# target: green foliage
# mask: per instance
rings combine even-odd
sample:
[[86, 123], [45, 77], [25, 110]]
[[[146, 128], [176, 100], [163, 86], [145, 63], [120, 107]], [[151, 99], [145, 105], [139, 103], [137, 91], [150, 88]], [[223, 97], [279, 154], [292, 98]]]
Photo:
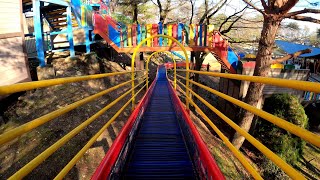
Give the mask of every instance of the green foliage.
[[295, 30], [300, 30], [300, 28], [298, 24], [299, 23], [293, 22], [291, 22], [286, 25], [284, 26], [287, 28], [289, 28]]
[[113, 13], [112, 16], [116, 21], [124, 24], [132, 24], [133, 22], [132, 18], [129, 18], [129, 17], [122, 14], [117, 13]]
[[[271, 150], [280, 156], [284, 160], [288, 163], [292, 165], [296, 164], [296, 163], [302, 155], [305, 144], [305, 142], [300, 138], [264, 120], [260, 119], [257, 125], [256, 135], [260, 141], [264, 144]], [[268, 112], [288, 121], [298, 126], [303, 128], [307, 128], [308, 123], [308, 119], [303, 108], [296, 97], [292, 95], [286, 94], [275, 94], [266, 99], [263, 109]], [[280, 178], [284, 178], [285, 174], [275, 165], [269, 160], [265, 159], [261, 165], [263, 169], [265, 177]]]

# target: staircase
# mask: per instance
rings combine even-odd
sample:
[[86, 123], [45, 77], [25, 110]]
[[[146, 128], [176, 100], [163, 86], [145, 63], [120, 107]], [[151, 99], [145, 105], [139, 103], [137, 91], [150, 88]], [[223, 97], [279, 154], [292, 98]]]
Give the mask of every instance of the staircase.
[[[41, 7], [41, 12], [43, 16], [47, 21], [53, 31], [59, 31], [63, 29], [67, 28], [67, 21], [66, 8], [67, 7], [54, 4], [49, 4], [51, 5]], [[78, 23], [76, 20], [75, 16], [73, 14], [72, 19], [72, 26], [74, 27], [78, 27]]]

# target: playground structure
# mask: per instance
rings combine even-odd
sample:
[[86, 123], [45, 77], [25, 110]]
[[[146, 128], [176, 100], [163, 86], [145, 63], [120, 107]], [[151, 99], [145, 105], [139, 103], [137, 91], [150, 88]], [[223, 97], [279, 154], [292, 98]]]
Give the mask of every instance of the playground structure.
[[[54, 1], [50, 0], [23, 0], [24, 12], [33, 11], [34, 32], [25, 36], [34, 36], [36, 43], [37, 56], [42, 67], [46, 66], [45, 55], [46, 51], [50, 52], [70, 50], [70, 56], [75, 56], [74, 47], [80, 45], [86, 45], [86, 53], [90, 52], [90, 45], [96, 42], [95, 35], [99, 35], [114, 49], [119, 53], [132, 53], [134, 49], [140, 42], [149, 37], [160, 34], [167, 35], [175, 38], [189, 51], [205, 51], [214, 53], [221, 64], [226, 70], [232, 73], [236, 73], [238, 60], [237, 56], [229, 46], [227, 41], [223, 39], [219, 32], [213, 29], [213, 25], [180, 24], [132, 24], [126, 25], [118, 23], [109, 16], [108, 4], [102, 1], [58, 0]], [[151, 52], [160, 50], [181, 51], [180, 47], [176, 46], [176, 43], [171, 40], [164, 39], [160, 37], [148, 41], [140, 48], [140, 52]], [[64, 33], [66, 37], [67, 46], [63, 48], [57, 48], [54, 38]], [[76, 31], [83, 32], [79, 36], [85, 36], [79, 43], [75, 44]], [[50, 32], [43, 32], [43, 19], [47, 22], [50, 27]], [[177, 56], [180, 54], [172, 52]]]
[[[305, 179], [305, 177], [249, 134], [243, 130], [230, 119], [193, 91], [189, 85], [193, 84], [230, 102], [249, 111], [303, 139], [307, 142], [320, 148], [320, 137], [283, 119], [268, 113], [201, 84], [188, 79], [189, 73], [196, 73], [211, 76], [254, 82], [318, 93], [320, 92], [320, 85], [316, 83], [301, 81], [272, 78], [265, 78], [252, 76], [198, 71], [190, 70], [188, 57], [184, 48], [177, 40], [169, 36], [159, 35], [147, 38], [138, 45], [132, 56], [132, 70], [128, 72], [120, 72], [47, 80], [3, 86], [0, 86], [0, 95], [3, 95], [56, 85], [131, 73], [132, 79], [73, 103], [6, 132], [0, 135], [0, 146], [10, 141], [53, 119], [116, 89], [120, 88], [127, 84], [132, 84], [131, 90], [127, 91], [63, 137], [10, 177], [9, 179], [23, 178], [46, 159], [102, 114], [126, 96], [132, 94], [131, 98], [120, 109], [88, 142], [61, 171], [55, 179], [62, 179], [91, 146], [96, 140], [132, 101], [133, 111], [127, 122], [93, 176], [93, 179], [100, 179], [120, 177], [167, 177], [219, 179], [224, 179], [219, 169], [195, 128], [189, 116], [189, 106], [192, 105], [224, 142], [235, 156], [255, 179], [262, 179], [258, 172], [249, 163], [239, 150], [238, 151], [197, 105], [192, 101], [191, 94], [198, 99], [250, 142], [254, 146], [278, 166], [293, 179]], [[167, 77], [164, 65], [158, 68], [157, 77], [137, 106], [135, 102], [135, 97], [146, 85], [137, 91], [134, 90], [144, 83], [135, 84], [136, 79], [144, 79], [148, 76], [135, 77], [134, 61], [139, 49], [146, 40], [160, 37], [168, 38], [177, 43], [182, 49], [186, 58], [186, 69], [176, 71], [185, 72], [187, 76], [175, 75], [180, 79], [185, 80], [186, 84], [177, 81], [180, 86], [179, 90], [185, 95], [186, 106], [184, 107]], [[166, 131], [162, 131], [165, 126]], [[162, 116], [164, 118], [156, 118]]]

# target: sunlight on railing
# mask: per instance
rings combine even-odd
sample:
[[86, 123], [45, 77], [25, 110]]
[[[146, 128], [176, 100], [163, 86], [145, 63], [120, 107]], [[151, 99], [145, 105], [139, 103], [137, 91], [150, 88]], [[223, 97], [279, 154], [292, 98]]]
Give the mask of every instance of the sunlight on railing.
[[[265, 146], [247, 132], [241, 128], [229, 118], [213, 106], [198, 94], [195, 93], [191, 88], [180, 81], [176, 81], [181, 85], [178, 89], [185, 97], [200, 115], [213, 129], [223, 141], [226, 145], [252, 176], [256, 179], [262, 179], [258, 172], [254, 169], [244, 157], [239, 150], [234, 147], [228, 139], [214, 124], [191, 98], [193, 96], [197, 98], [201, 102], [216, 114], [224, 121], [240, 134], [243, 136], [255, 147], [278, 166], [293, 179], [305, 179], [305, 177], [300, 173]], [[313, 133], [297, 126], [285, 120], [243, 102], [209, 87], [196, 82], [178, 74], [176, 76], [181, 80], [197, 86], [230, 102], [257, 115], [281, 128], [282, 128], [316, 146], [320, 148], [320, 137]], [[250, 76], [224, 73], [206, 72], [191, 70], [183, 70], [179, 69], [178, 72], [183, 72], [196, 73], [209, 76], [220, 77], [239, 80], [261, 83], [307, 91], [310, 91], [318, 93], [320, 92], [320, 84], [316, 83], [301, 81], [262, 77]], [[190, 91], [190, 94], [185, 93]], [[185, 91], [182, 90], [183, 87]]]
[[[0, 146], [4, 145], [8, 142], [62, 115], [74, 109], [92, 101], [117, 89], [122, 88], [134, 81], [141, 79], [144, 79], [132, 88], [128, 90], [116, 99], [79, 125], [44, 151], [31, 161], [10, 177], [9, 179], [19, 179], [23, 178], [65, 144], [95, 120], [102, 115], [109, 109], [131, 93], [135, 89], [142, 85], [143, 85], [113, 116], [87, 143], [61, 171], [57, 176], [56, 179], [62, 179], [92, 145], [107, 127], [108, 128], [111, 124], [146, 86], [147, 75], [141, 76], [114, 86], [64, 107], [49, 113], [4, 133], [0, 135]], [[4, 86], [0, 86], [0, 95], [5, 95], [23, 91], [63, 84], [107, 77], [132, 73], [131, 71], [129, 72], [122, 72], [99, 74], [86, 76], [62, 78], [32, 82], [22, 83]], [[133, 71], [137, 73], [142, 71]]]

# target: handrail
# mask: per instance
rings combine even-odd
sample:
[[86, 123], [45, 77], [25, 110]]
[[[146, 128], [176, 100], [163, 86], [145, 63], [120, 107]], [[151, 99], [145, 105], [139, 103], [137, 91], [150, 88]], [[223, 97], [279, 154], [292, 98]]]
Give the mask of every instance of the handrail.
[[[319, 83], [303, 81], [295, 80], [291, 80], [276, 78], [265, 77], [255, 76], [244, 75], [234, 74], [221, 73], [211, 72], [197, 71], [193, 70], [189, 70], [189, 72], [194, 73], [196, 73], [210, 76], [226, 78], [230, 79], [247, 81], [272, 85], [282, 87], [290, 88], [300, 90], [313, 92], [318, 93], [320, 93], [320, 85]], [[187, 70], [176, 70], [179, 71], [185, 72]]]
[[[148, 74], [149, 70], [148, 66], [150, 61], [153, 56], [157, 54], [162, 52], [168, 54], [166, 55], [170, 55], [172, 60], [174, 61], [174, 89], [176, 89], [176, 81], [177, 83], [176, 78], [176, 60], [174, 58], [173, 54], [166, 52], [168, 51], [162, 50], [158, 50], [160, 51], [153, 52], [148, 58], [146, 62], [146, 66], [147, 76], [148, 79]], [[148, 90], [148, 84], [149, 82], [147, 78], [147, 86], [146, 86]]]
[[[131, 79], [134, 79], [134, 67], [136, 56], [141, 46], [149, 40], [151, 40], [158, 37], [167, 38], [173, 41], [180, 47], [183, 52], [186, 59], [186, 76], [188, 80], [186, 82], [187, 87], [189, 87], [189, 61], [186, 49], [185, 48], [178, 40], [170, 36], [164, 35], [156, 35], [149, 37], [141, 41], [138, 45], [134, 50], [134, 52], [132, 56], [131, 63], [131, 71], [132, 69]], [[133, 97], [132, 104], [132, 109], [134, 109], [135, 104], [135, 100]], [[186, 105], [189, 110], [189, 103], [187, 99], [186, 104]], [[132, 90], [132, 98], [134, 95], [134, 90]], [[132, 87], [134, 87], [134, 81], [132, 81]], [[186, 93], [189, 95], [189, 92]]]
[[[206, 86], [194, 81], [180, 75], [175, 76], [184, 80], [224, 99], [260, 117], [297, 136], [318, 147], [320, 147], [320, 136], [317, 135], [294, 124], [264, 111], [232, 97]], [[229, 125], [245, 138], [262, 153], [273, 162], [293, 179], [306, 179], [305, 177], [273, 152], [240, 127], [225, 115], [218, 110], [199, 95], [193, 91], [190, 87], [179, 81], [177, 82], [184, 87], [186, 92], [188, 91], [216, 114]], [[186, 70], [176, 70], [179, 72], [186, 72], [218, 77], [254, 82], [295, 89], [320, 93], [320, 84], [316, 83], [293, 80], [287, 80], [276, 78], [263, 77], [242, 75], [222, 73], [208, 72], [190, 70], [184, 69]], [[249, 172], [256, 180], [261, 175], [257, 176], [256, 171], [246, 164], [249, 162], [244, 162], [243, 156], [230, 142], [222, 133], [211, 121], [195, 103], [189, 95], [184, 98], [187, 100], [193, 105], [195, 109], [213, 129]], [[186, 95], [180, 87], [177, 89]]]
[[[291, 166], [288, 164], [278, 156], [265, 146], [252, 136], [241, 128], [229, 118], [210, 104], [210, 103], [205, 100], [199, 95], [190, 89], [188, 90], [198, 99], [216, 114], [229, 125], [243, 136], [253, 145], [261, 152], [273, 162], [277, 165], [292, 178], [301, 179], [305, 179], [304, 177]], [[195, 109], [200, 108], [191, 100], [190, 99], [191, 104], [192, 104], [197, 108]], [[209, 118], [210, 122], [206, 120], [209, 124], [209, 125], [213, 124], [211, 120]], [[182, 82], [181, 84], [186, 88], [184, 84]], [[232, 144], [233, 148], [236, 148], [233, 146]], [[201, 112], [201, 109], [197, 109], [200, 110]]]
[[[69, 172], [76, 163], [85, 153], [96, 141], [98, 138], [111, 124], [120, 114], [130, 103], [134, 98], [135, 97], [144, 89], [146, 85], [139, 89], [136, 94], [127, 101], [111, 119], [95, 134], [87, 143], [73, 158], [59, 173], [54, 179], [56, 180], [61, 179]], [[130, 92], [129, 90], [128, 92]]]
[[[51, 155], [58, 149], [66, 143], [73, 137], [86, 127], [92, 122], [99, 117], [106, 111], [109, 109], [130, 93], [130, 90], [123, 94], [115, 100], [100, 110], [95, 114], [78, 126], [63, 137], [44, 151], [31, 161], [14, 174], [8, 179], [16, 179], [25, 177], [28, 174], [35, 168]], [[139, 87], [141, 84], [145, 82], [145, 80], [134, 87], [135, 88]], [[130, 100], [126, 103], [129, 104]], [[121, 108], [123, 110], [125, 106]], [[117, 113], [120, 114], [119, 110]]]
[[[31, 90], [39, 88], [47, 87], [57, 85], [65, 84], [75, 82], [97, 79], [111, 76], [120, 75], [131, 73], [130, 71], [125, 71], [127, 72], [121, 72], [109, 73], [90, 75], [87, 76], [73, 77], [60, 78], [54, 79], [37, 81], [31, 82], [19, 83], [10, 85], [0, 86], [0, 96], [14, 93], [18, 92]], [[140, 71], [135, 71], [137, 72], [142, 71], [144, 70], [138, 70]]]
[[[117, 137], [109, 148], [108, 152], [106, 154], [100, 163], [100, 164], [91, 178], [92, 180], [102, 178], [100, 179], [105, 179], [109, 176], [112, 171], [112, 166], [113, 168], [116, 163], [117, 159], [121, 152], [121, 148], [119, 147], [124, 147], [125, 144], [128, 136], [133, 128], [136, 121], [144, 111], [145, 108], [150, 101], [150, 99], [151, 95], [157, 81], [153, 81], [149, 89], [147, 89], [145, 93], [139, 102], [137, 106], [128, 118], [127, 122], [125, 124], [119, 133]], [[155, 75], [158, 76], [158, 73]]]
[[[225, 135], [220, 131], [218, 127], [213, 124], [212, 122], [204, 113], [193, 101], [189, 96], [190, 103], [194, 106], [197, 111], [212, 128], [218, 135], [226, 145], [239, 161], [245, 168], [254, 178], [255, 179], [263, 179], [260, 175], [252, 166], [246, 159], [242, 153], [237, 149], [236, 149]], [[180, 88], [179, 87], [179, 91], [185, 95], [185, 92]], [[178, 83], [185, 87], [186, 87], [184, 84], [179, 81], [178, 82]]]
[[[60, 116], [78, 107], [96, 99], [114, 90], [124, 86], [125, 85], [131, 82], [133, 80], [130, 80], [112, 87], [98, 93], [85, 98], [62, 108], [42, 116], [22, 125], [6, 132], [0, 135], [0, 146], [25, 133], [30, 131], [35, 128], [44, 124], [54, 119], [55, 118]], [[142, 77], [135, 78], [135, 80], [144, 77], [143, 75]]]
[[[218, 96], [249, 111], [276, 125], [281, 128], [286, 130], [298, 136], [312, 144], [318, 147], [320, 147], [320, 138], [319, 136], [304, 129], [287, 121], [283, 119], [273, 115], [255, 107], [243, 102], [225, 94], [211, 88], [203, 85], [194, 81], [190, 80], [190, 83], [194, 84]], [[179, 77], [185, 79], [187, 79], [179, 75], [176, 75]]]

